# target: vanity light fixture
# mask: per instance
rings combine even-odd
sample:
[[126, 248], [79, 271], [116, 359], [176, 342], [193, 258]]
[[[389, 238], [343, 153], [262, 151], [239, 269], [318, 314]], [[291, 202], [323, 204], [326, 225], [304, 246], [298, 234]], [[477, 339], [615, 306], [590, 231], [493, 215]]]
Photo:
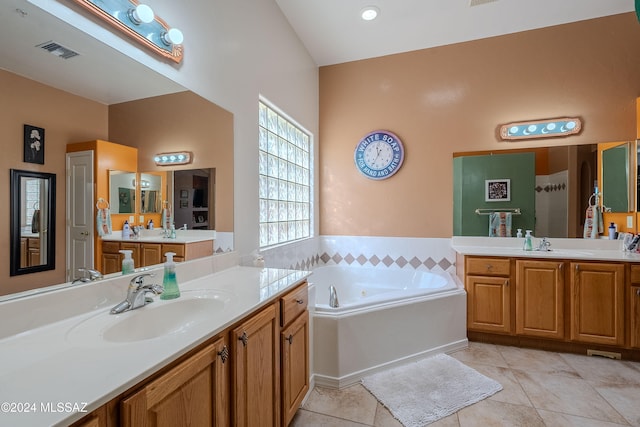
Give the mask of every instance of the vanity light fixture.
[[563, 118], [558, 118], [532, 121], [508, 123], [500, 126], [499, 131], [499, 135], [502, 140], [515, 140], [526, 139], [543, 138], [562, 137], [577, 134], [582, 130], [582, 123], [580, 118], [571, 118], [565, 117]]
[[167, 166], [188, 164], [192, 162], [192, 153], [188, 152], [171, 152], [169, 153], [160, 153], [155, 155], [154, 158], [156, 165], [161, 166]]
[[376, 19], [380, 12], [379, 8], [375, 6], [367, 6], [361, 10], [361, 18], [366, 21], [371, 21], [375, 19]]
[[183, 55], [183, 48], [182, 44], [184, 39], [182, 32], [175, 28], [171, 28], [165, 21], [158, 17], [148, 5], [142, 4], [137, 0], [71, 0], [105, 22], [149, 48], [156, 53], [177, 63], [181, 62]]

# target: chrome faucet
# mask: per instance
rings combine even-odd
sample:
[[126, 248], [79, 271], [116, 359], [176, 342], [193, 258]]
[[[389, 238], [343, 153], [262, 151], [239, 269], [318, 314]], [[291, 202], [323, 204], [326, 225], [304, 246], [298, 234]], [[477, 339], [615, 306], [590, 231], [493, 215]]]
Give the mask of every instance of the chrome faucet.
[[161, 294], [163, 290], [162, 285], [144, 283], [144, 278], [148, 276], [152, 277], [155, 275], [151, 273], [145, 273], [133, 277], [130, 282], [126, 299], [111, 309], [110, 314], [119, 314], [123, 312], [136, 309], [144, 306], [148, 303], [153, 302], [152, 298], [146, 296], [147, 293], [152, 293], [156, 295]]
[[332, 284], [329, 288], [330, 293], [329, 298], [329, 306], [333, 308], [338, 308], [339, 304], [338, 297], [336, 289]]
[[83, 277], [73, 279], [72, 284], [81, 283], [86, 283], [98, 280], [103, 278], [103, 274], [94, 269], [86, 268], [78, 268], [77, 271], [83, 273]]
[[546, 237], [545, 237], [540, 240], [539, 245], [537, 249], [539, 251], [548, 251], [552, 250], [550, 248], [551, 244], [547, 239]]

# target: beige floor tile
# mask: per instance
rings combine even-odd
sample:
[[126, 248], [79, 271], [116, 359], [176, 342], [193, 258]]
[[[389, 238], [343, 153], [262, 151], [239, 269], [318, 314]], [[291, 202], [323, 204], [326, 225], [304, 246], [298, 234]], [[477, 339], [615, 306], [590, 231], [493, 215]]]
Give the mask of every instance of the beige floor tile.
[[485, 400], [460, 410], [457, 415], [461, 427], [482, 427], [497, 426], [514, 427], [518, 426], [535, 427], [539, 426], [544, 427], [544, 423], [534, 408], [520, 405], [513, 405], [506, 403], [485, 399]]
[[456, 351], [449, 354], [451, 356], [464, 363], [469, 362], [493, 366], [508, 367], [507, 363], [501, 355], [496, 346], [492, 344], [479, 343], [475, 342], [469, 342], [469, 347], [465, 349]]
[[519, 383], [510, 369], [501, 367], [497, 367], [467, 362], [466, 365], [476, 370], [482, 374], [498, 382], [503, 386], [503, 390], [489, 397], [489, 399], [517, 405], [532, 406], [531, 402]]
[[595, 390], [602, 396], [633, 426], [640, 426], [640, 387], [636, 384], [614, 384], [592, 383]]
[[367, 426], [366, 424], [362, 424], [338, 418], [301, 409], [296, 414], [289, 427], [360, 427]]
[[318, 413], [329, 414], [335, 417], [360, 423], [372, 425], [375, 417], [378, 402], [374, 396], [369, 393], [360, 383], [340, 390], [317, 387], [313, 389], [303, 408], [310, 411]]
[[373, 425], [376, 427], [403, 427], [403, 425], [397, 420], [392, 415], [387, 408], [385, 408], [382, 404], [378, 403], [375, 417]]
[[505, 346], [497, 348], [510, 368], [521, 370], [528, 372], [537, 372], [561, 375], [576, 378], [580, 378], [575, 369], [570, 366], [559, 354], [545, 351]]
[[460, 427], [460, 424], [458, 418], [457, 413], [451, 415], [441, 419], [433, 423], [428, 425], [430, 427]]
[[570, 354], [559, 354], [569, 365], [573, 367], [582, 378], [590, 381], [594, 381], [621, 384], [631, 384], [640, 385], [640, 370], [634, 369], [632, 363], [624, 361], [608, 359], [599, 357], [592, 357], [584, 355]]
[[547, 427], [612, 427], [627, 426], [627, 424], [623, 424], [611, 423], [599, 420], [597, 420], [571, 415], [542, 410], [537, 410]]
[[587, 381], [579, 378], [571, 378], [561, 375], [536, 372], [527, 372], [514, 370], [515, 376], [530, 399], [535, 408], [573, 415], [582, 416], [598, 420], [624, 424], [625, 420]]

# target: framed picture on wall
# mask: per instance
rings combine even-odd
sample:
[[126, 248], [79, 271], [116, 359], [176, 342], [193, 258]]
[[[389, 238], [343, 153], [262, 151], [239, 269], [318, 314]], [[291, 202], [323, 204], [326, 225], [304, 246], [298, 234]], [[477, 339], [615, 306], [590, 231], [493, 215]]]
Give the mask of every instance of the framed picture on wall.
[[485, 180], [485, 202], [504, 201], [510, 201], [510, 190], [510, 179], [492, 179], [490, 180]]
[[181, 199], [185, 199], [188, 198], [188, 194], [189, 194], [188, 190], [184, 189], [186, 190], [180, 190], [180, 197]]
[[26, 124], [24, 126], [24, 139], [23, 143], [24, 147], [24, 162], [31, 163], [44, 164], [44, 143], [45, 129]]
[[188, 208], [188, 200], [180, 200], [180, 208]]

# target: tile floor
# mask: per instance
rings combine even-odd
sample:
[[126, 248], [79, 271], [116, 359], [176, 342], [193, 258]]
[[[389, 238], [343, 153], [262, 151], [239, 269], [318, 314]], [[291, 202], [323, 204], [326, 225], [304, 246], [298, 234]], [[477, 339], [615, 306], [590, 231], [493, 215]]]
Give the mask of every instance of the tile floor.
[[[471, 342], [468, 348], [449, 354], [453, 357], [502, 384], [503, 390], [484, 400], [430, 425], [434, 427], [475, 426], [565, 426], [587, 427], [640, 426], [640, 363], [526, 349]], [[307, 426], [348, 427], [354, 426], [403, 427], [360, 383], [338, 391], [319, 387], [313, 390], [303, 407], [298, 411], [291, 425], [295, 427]]]

